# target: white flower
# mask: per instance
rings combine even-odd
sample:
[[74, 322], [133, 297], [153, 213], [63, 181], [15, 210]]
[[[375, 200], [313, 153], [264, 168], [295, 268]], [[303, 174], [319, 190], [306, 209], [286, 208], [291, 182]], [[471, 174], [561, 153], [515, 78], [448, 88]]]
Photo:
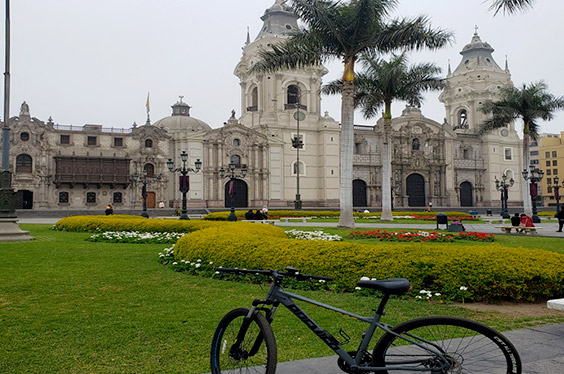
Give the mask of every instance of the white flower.
[[441, 296], [441, 293], [435, 293], [435, 296]]
[[371, 279], [368, 277], [364, 277], [364, 276], [359, 279], [362, 281], [367, 281]]
[[464, 291], [468, 290], [468, 288], [464, 286], [462, 286], [461, 285], [460, 290]]
[[199, 268], [201, 265], [201, 263], [198, 263], [194, 266], [197, 268]]
[[361, 290], [361, 287], [355, 287], [355, 290]]
[[176, 261], [171, 264], [176, 265], [178, 264], [178, 263]]

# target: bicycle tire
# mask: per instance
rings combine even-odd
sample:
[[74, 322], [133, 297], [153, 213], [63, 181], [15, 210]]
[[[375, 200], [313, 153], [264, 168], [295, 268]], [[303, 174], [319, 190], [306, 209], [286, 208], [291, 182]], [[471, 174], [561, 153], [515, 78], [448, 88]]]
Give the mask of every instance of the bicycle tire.
[[[520, 374], [522, 369], [519, 355], [512, 343], [500, 333], [483, 324], [462, 318], [442, 316], [418, 318], [404, 322], [394, 327], [392, 331], [419, 342], [425, 346], [431, 345], [413, 337], [419, 337], [432, 341], [442, 349], [450, 364], [451, 368], [437, 371], [436, 367], [441, 367], [439, 358], [435, 355], [390, 333], [385, 333], [378, 341], [373, 352], [373, 366], [378, 367], [395, 364], [418, 369], [429, 367], [429, 371], [417, 371], [430, 373], [507, 374]], [[414, 370], [389, 370], [390, 374], [414, 373]], [[388, 373], [388, 371], [378, 371], [378, 373]], [[434, 365], [436, 371], [431, 371]]]
[[[275, 338], [271, 326], [263, 315], [259, 313], [255, 314], [247, 331], [243, 340], [240, 344], [241, 349], [236, 354], [232, 354], [231, 349], [232, 345], [235, 341], [244, 318], [249, 312], [249, 308], [239, 308], [231, 311], [225, 315], [219, 324], [215, 332], [212, 342], [210, 358], [211, 370], [211, 374], [250, 373], [255, 373], [274, 374], [276, 370], [277, 356], [277, 352]], [[252, 348], [259, 336], [261, 336], [262, 341], [256, 354], [249, 356], [249, 352]]]

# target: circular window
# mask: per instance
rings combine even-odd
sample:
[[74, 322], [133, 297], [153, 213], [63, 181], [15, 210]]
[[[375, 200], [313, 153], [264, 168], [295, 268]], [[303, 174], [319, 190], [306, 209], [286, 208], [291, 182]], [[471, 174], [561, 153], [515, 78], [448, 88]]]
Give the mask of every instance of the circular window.
[[31, 138], [30, 137], [29, 133], [25, 132], [22, 132], [20, 135], [20, 139], [23, 141], [27, 141]]
[[239, 147], [240, 145], [240, 140], [236, 138], [234, 139], [233, 140], [233, 144], [235, 147]]
[[285, 27], [290, 30], [291, 28], [292, 30], [292, 26], [288, 24], [285, 26]]
[[501, 133], [501, 135], [505, 137], [508, 136], [509, 132], [507, 129], [502, 129], [500, 133]]

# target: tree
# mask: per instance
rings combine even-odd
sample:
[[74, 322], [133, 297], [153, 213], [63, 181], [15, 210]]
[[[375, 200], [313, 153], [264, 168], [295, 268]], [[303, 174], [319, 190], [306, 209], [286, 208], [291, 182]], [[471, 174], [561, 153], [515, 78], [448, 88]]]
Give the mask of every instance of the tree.
[[[392, 171], [391, 160], [391, 123], [392, 119], [391, 106], [393, 101], [398, 100], [405, 101], [414, 106], [420, 106], [423, 100], [422, 92], [430, 90], [437, 90], [444, 87], [444, 80], [436, 75], [442, 71], [439, 67], [430, 63], [424, 63], [408, 66], [408, 58], [404, 52], [400, 55], [395, 55], [388, 61], [378, 58], [365, 56], [361, 60], [364, 70], [355, 78], [355, 106], [362, 108], [366, 120], [378, 115], [383, 106], [384, 131], [382, 159], [382, 211], [381, 220], [388, 221], [393, 221], [392, 209], [391, 184]], [[330, 83], [324, 87], [322, 92], [330, 95], [342, 92], [342, 81], [338, 80]]]
[[340, 157], [341, 170], [340, 181], [340, 217], [338, 227], [345, 228], [354, 228], [352, 196], [353, 136], [354, 112], [354, 80], [355, 63], [362, 53], [375, 54], [379, 52], [389, 52], [402, 49], [440, 48], [451, 41], [452, 33], [438, 29], [432, 29], [427, 18], [422, 16], [410, 19], [389, 19], [390, 13], [397, 4], [398, 0], [352, 0], [348, 1], [328, 0], [291, 0], [291, 6], [304, 25], [285, 41], [273, 46], [271, 50], [261, 53], [261, 59], [253, 67], [253, 71], [274, 71], [282, 69], [294, 69], [323, 63], [335, 59], [340, 59], [344, 63], [341, 116]]
[[532, 7], [535, 0], [493, 0], [493, 4], [490, 6], [490, 10], [494, 10], [494, 15], [501, 11], [508, 14], [513, 14], [521, 10]]
[[[496, 101], [487, 100], [482, 107], [482, 112], [493, 115], [482, 124], [478, 134], [482, 135], [497, 129], [505, 127], [514, 120], [521, 119], [523, 123], [523, 169], [529, 169], [530, 161], [530, 157], [529, 146], [530, 138], [537, 139], [540, 128], [538, 122], [539, 119], [547, 121], [551, 120], [555, 111], [564, 108], [564, 97], [556, 97], [548, 92], [548, 87], [542, 80], [528, 85], [523, 84], [521, 88], [509, 87], [502, 88], [500, 99]], [[522, 192], [523, 196], [525, 214], [532, 217], [532, 212], [529, 191], [529, 184], [527, 180]]]

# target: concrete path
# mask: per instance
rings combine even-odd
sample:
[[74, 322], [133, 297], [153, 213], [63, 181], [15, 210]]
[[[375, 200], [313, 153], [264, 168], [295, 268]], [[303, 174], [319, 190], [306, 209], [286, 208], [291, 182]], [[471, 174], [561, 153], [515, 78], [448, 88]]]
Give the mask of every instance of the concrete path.
[[[560, 374], [564, 373], [564, 324], [555, 324], [523, 329], [503, 333], [514, 345], [519, 353], [523, 364], [523, 374]], [[337, 356], [326, 357], [280, 363], [277, 368], [276, 374], [340, 374], [344, 373], [337, 367]]]

